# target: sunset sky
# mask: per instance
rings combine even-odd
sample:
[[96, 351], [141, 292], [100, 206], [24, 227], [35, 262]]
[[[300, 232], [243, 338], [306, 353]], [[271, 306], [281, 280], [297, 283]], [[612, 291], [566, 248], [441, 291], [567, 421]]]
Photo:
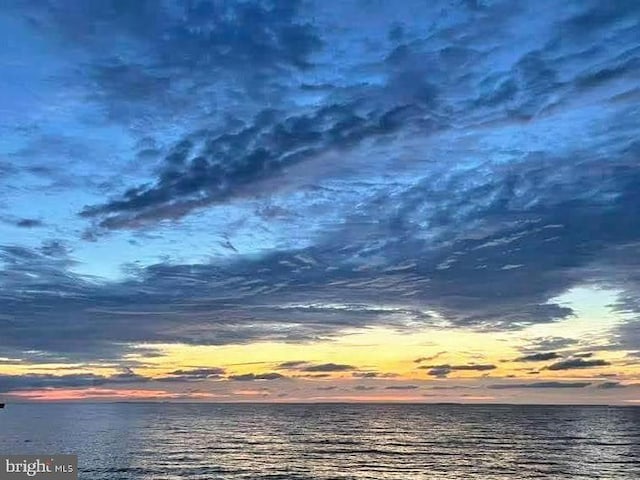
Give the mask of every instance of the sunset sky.
[[15, 0], [0, 10], [0, 401], [341, 401], [572, 403], [640, 403], [640, 1], [500, 1], [305, 1]]

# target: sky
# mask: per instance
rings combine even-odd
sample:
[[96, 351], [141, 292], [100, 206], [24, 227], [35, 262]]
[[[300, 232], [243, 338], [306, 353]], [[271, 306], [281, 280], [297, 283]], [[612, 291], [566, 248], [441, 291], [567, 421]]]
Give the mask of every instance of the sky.
[[327, 1], [14, 0], [0, 10], [0, 401], [118, 401], [291, 402], [640, 403], [640, 3], [634, 0], [518, 1]]

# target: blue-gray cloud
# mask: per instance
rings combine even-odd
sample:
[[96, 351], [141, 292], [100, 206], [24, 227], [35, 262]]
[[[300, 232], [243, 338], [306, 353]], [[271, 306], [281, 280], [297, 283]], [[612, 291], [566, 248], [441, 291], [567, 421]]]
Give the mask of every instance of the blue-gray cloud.
[[[621, 292], [612, 309], [629, 317], [614, 331], [613, 348], [637, 349], [640, 344], [638, 255], [640, 192], [638, 125], [638, 2], [497, 2], [472, 8], [465, 4], [406, 2], [400, 6], [368, 5], [368, 21], [362, 22], [357, 2], [331, 6], [321, 2], [121, 2], [102, 0], [94, 2], [17, 2], [1, 14], [11, 28], [54, 73], [43, 80], [37, 70], [16, 71], [30, 88], [63, 105], [47, 119], [22, 89], [9, 96], [11, 114], [0, 126], [12, 137], [0, 163], [0, 208], [7, 209], [0, 251], [0, 355], [35, 358], [114, 359], [141, 343], [237, 344], [256, 340], [309, 341], [332, 337], [346, 329], [382, 325], [405, 330], [423, 326], [506, 331], [569, 318], [576, 312], [553, 299], [575, 286], [594, 285]], [[569, 339], [541, 339], [521, 354], [520, 361], [547, 360], [570, 345]], [[119, 266], [103, 252], [125, 251], [124, 243], [135, 258], [118, 280], [99, 277]], [[429, 368], [432, 376], [447, 376], [457, 366], [435, 365]], [[164, 237], [176, 250], [149, 258], [147, 250], [165, 251]], [[92, 258], [80, 239], [83, 233], [96, 244]], [[192, 256], [183, 242], [193, 237], [199, 251]], [[303, 365], [279, 366], [322, 374]], [[43, 218], [43, 225], [18, 223]]]
[[33, 228], [43, 226], [44, 223], [40, 220], [39, 219], [23, 218], [23, 219], [16, 220], [15, 225], [22, 228]]
[[515, 359], [515, 361], [522, 362], [535, 362], [546, 361], [561, 358], [561, 355], [556, 352], [540, 352], [538, 353], [534, 353], [522, 356]]
[[493, 370], [497, 368], [494, 364], [476, 364], [456, 365], [442, 364], [440, 365], [423, 365], [417, 368], [428, 370], [427, 375], [442, 378], [446, 378], [451, 373], [455, 371], [476, 371], [480, 372]]
[[225, 373], [225, 369], [217, 367], [207, 367], [205, 368], [181, 369], [173, 371], [162, 377], [158, 377], [154, 378], [155, 381], [168, 382], [183, 382], [209, 380], [222, 378]]
[[546, 369], [555, 371], [558, 370], [565, 370], [578, 369], [598, 367], [611, 365], [611, 363], [607, 361], [600, 359], [589, 360], [585, 360], [581, 358], [576, 358], [572, 359], [565, 360], [549, 365]]
[[65, 374], [61, 375], [53, 374], [34, 374], [12, 375], [0, 374], [0, 393], [5, 393], [13, 391], [52, 388], [68, 388], [95, 387], [97, 386], [148, 382], [150, 378], [137, 374], [129, 369], [122, 370], [122, 372], [108, 376], [89, 373], [71, 374]]

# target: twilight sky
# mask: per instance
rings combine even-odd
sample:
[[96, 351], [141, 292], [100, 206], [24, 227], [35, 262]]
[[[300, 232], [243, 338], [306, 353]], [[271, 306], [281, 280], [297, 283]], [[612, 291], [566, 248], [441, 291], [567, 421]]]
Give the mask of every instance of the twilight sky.
[[569, 1], [306, 1], [14, 0], [0, 8], [0, 399], [9, 401], [146, 399], [217, 401], [403, 401], [640, 403], [640, 2], [635, 0]]

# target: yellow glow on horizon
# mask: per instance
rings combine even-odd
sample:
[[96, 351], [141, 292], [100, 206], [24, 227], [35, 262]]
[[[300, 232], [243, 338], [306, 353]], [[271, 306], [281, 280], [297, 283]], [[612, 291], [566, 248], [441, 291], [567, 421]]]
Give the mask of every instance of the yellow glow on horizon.
[[[434, 329], [409, 334], [382, 328], [372, 328], [362, 331], [351, 331], [338, 340], [299, 344], [268, 342], [261, 342], [244, 345], [198, 346], [178, 344], [160, 346], [166, 356], [149, 359], [152, 366], [146, 369], [146, 373], [162, 375], [179, 368], [224, 367], [232, 374], [239, 374], [274, 371], [280, 363], [291, 361], [304, 361], [314, 364], [330, 363], [351, 365], [362, 371], [372, 371], [397, 374], [402, 378], [426, 378], [426, 373], [415, 360], [422, 357], [435, 357], [430, 361], [425, 361], [421, 364], [440, 364], [497, 363], [500, 359], [514, 356], [517, 352], [505, 342], [506, 336], [462, 330], [456, 332]], [[476, 377], [478, 372], [465, 372], [455, 372], [458, 377]], [[351, 373], [338, 372], [332, 375], [339, 378]]]

